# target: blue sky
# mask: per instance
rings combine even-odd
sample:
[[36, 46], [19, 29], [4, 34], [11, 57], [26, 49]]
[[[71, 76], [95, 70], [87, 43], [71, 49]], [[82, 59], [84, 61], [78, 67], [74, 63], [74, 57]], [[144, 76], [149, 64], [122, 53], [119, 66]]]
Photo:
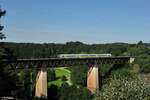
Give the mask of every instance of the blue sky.
[[135, 43], [141, 40], [145, 42], [150, 42], [150, 0], [0, 0], [1, 7], [7, 10], [7, 14], [0, 20], [5, 27], [3, 31], [6, 35], [7, 39], [2, 41], [23, 42], [49, 43], [53, 42], [58, 43], [63, 43], [69, 41], [79, 41], [87, 43], [93, 43], [122, 42]]

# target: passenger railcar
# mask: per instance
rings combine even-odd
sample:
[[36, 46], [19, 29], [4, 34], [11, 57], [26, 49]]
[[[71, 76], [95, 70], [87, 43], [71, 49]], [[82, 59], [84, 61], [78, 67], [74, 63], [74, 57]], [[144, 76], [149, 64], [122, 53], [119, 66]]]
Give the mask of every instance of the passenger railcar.
[[90, 58], [103, 57], [109, 57], [113, 55], [111, 54], [60, 54], [59, 53], [58, 58]]

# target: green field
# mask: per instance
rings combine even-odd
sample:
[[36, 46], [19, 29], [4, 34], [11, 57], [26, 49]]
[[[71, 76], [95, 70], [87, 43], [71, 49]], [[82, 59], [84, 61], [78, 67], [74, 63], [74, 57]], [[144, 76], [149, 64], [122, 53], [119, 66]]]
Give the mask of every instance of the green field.
[[55, 71], [57, 79], [54, 81], [48, 82], [48, 86], [53, 85], [51, 84], [56, 85], [59, 87], [65, 82], [61, 80], [62, 75], [63, 76], [66, 76], [67, 80], [68, 81], [64, 81], [71, 85], [70, 76], [70, 72], [71, 74], [70, 70], [64, 67], [59, 67], [61, 68], [55, 68]]

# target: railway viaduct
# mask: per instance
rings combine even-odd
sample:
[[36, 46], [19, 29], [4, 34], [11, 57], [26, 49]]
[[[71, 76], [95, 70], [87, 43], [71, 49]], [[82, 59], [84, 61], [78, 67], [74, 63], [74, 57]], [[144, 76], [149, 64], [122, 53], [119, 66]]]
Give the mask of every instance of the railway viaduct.
[[[99, 80], [99, 75], [98, 71], [99, 69], [98, 65], [102, 66], [104, 64], [123, 64], [132, 63], [134, 60], [134, 58], [132, 58], [129, 56], [113, 56], [109, 57], [87, 58], [47, 58], [29, 59], [23, 59], [11, 60], [7, 60], [1, 61], [4, 63], [11, 66], [15, 66], [15, 68], [19, 68], [22, 69], [26, 68], [39, 69], [36, 79], [35, 92], [35, 97], [40, 98], [47, 98], [47, 68], [50, 67], [54, 68], [55, 67], [61, 67], [65, 66], [65, 67], [81, 65], [86, 65], [90, 67], [88, 72], [87, 73], [87, 87], [90, 91], [94, 93], [100, 87]], [[23, 66], [25, 67], [20, 67]]]

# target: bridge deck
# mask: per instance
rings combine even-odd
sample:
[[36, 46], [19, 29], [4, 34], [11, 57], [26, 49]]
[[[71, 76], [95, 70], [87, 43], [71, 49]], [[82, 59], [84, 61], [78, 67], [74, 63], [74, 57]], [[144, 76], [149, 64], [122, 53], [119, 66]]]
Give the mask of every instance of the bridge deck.
[[38, 67], [45, 67], [43, 66], [50, 67], [54, 67], [67, 66], [82, 65], [100, 64], [122, 64], [129, 63], [130, 57], [131, 56], [113, 56], [111, 57], [103, 57], [87, 58], [38, 58], [28, 59], [24, 59], [8, 60], [3, 60], [2, 62], [9, 65], [21, 66], [25, 66], [27, 65], [31, 67], [35, 66]]
[[93, 59], [128, 59], [131, 57], [129, 56], [112, 56], [110, 57], [98, 57], [84, 58], [38, 58], [24, 59], [17, 59], [17, 61], [42, 61], [55, 60], [70, 60], [68, 59], [73, 60], [79, 60], [90, 59], [88, 60]]
[[127, 59], [128, 60], [132, 57], [128, 56], [113, 56], [109, 57], [99, 57], [85, 58], [38, 58], [24, 59], [20, 59], [8, 60], [4, 60], [1, 62], [8, 63], [23, 62], [36, 62], [51, 61], [60, 61], [64, 60], [65, 61], [69, 60], [74, 61], [79, 60], [77, 61], [84, 60], [106, 60], [106, 61], [111, 59], [112, 60], [116, 60], [119, 59], [117, 60], [121, 59], [119, 60]]

